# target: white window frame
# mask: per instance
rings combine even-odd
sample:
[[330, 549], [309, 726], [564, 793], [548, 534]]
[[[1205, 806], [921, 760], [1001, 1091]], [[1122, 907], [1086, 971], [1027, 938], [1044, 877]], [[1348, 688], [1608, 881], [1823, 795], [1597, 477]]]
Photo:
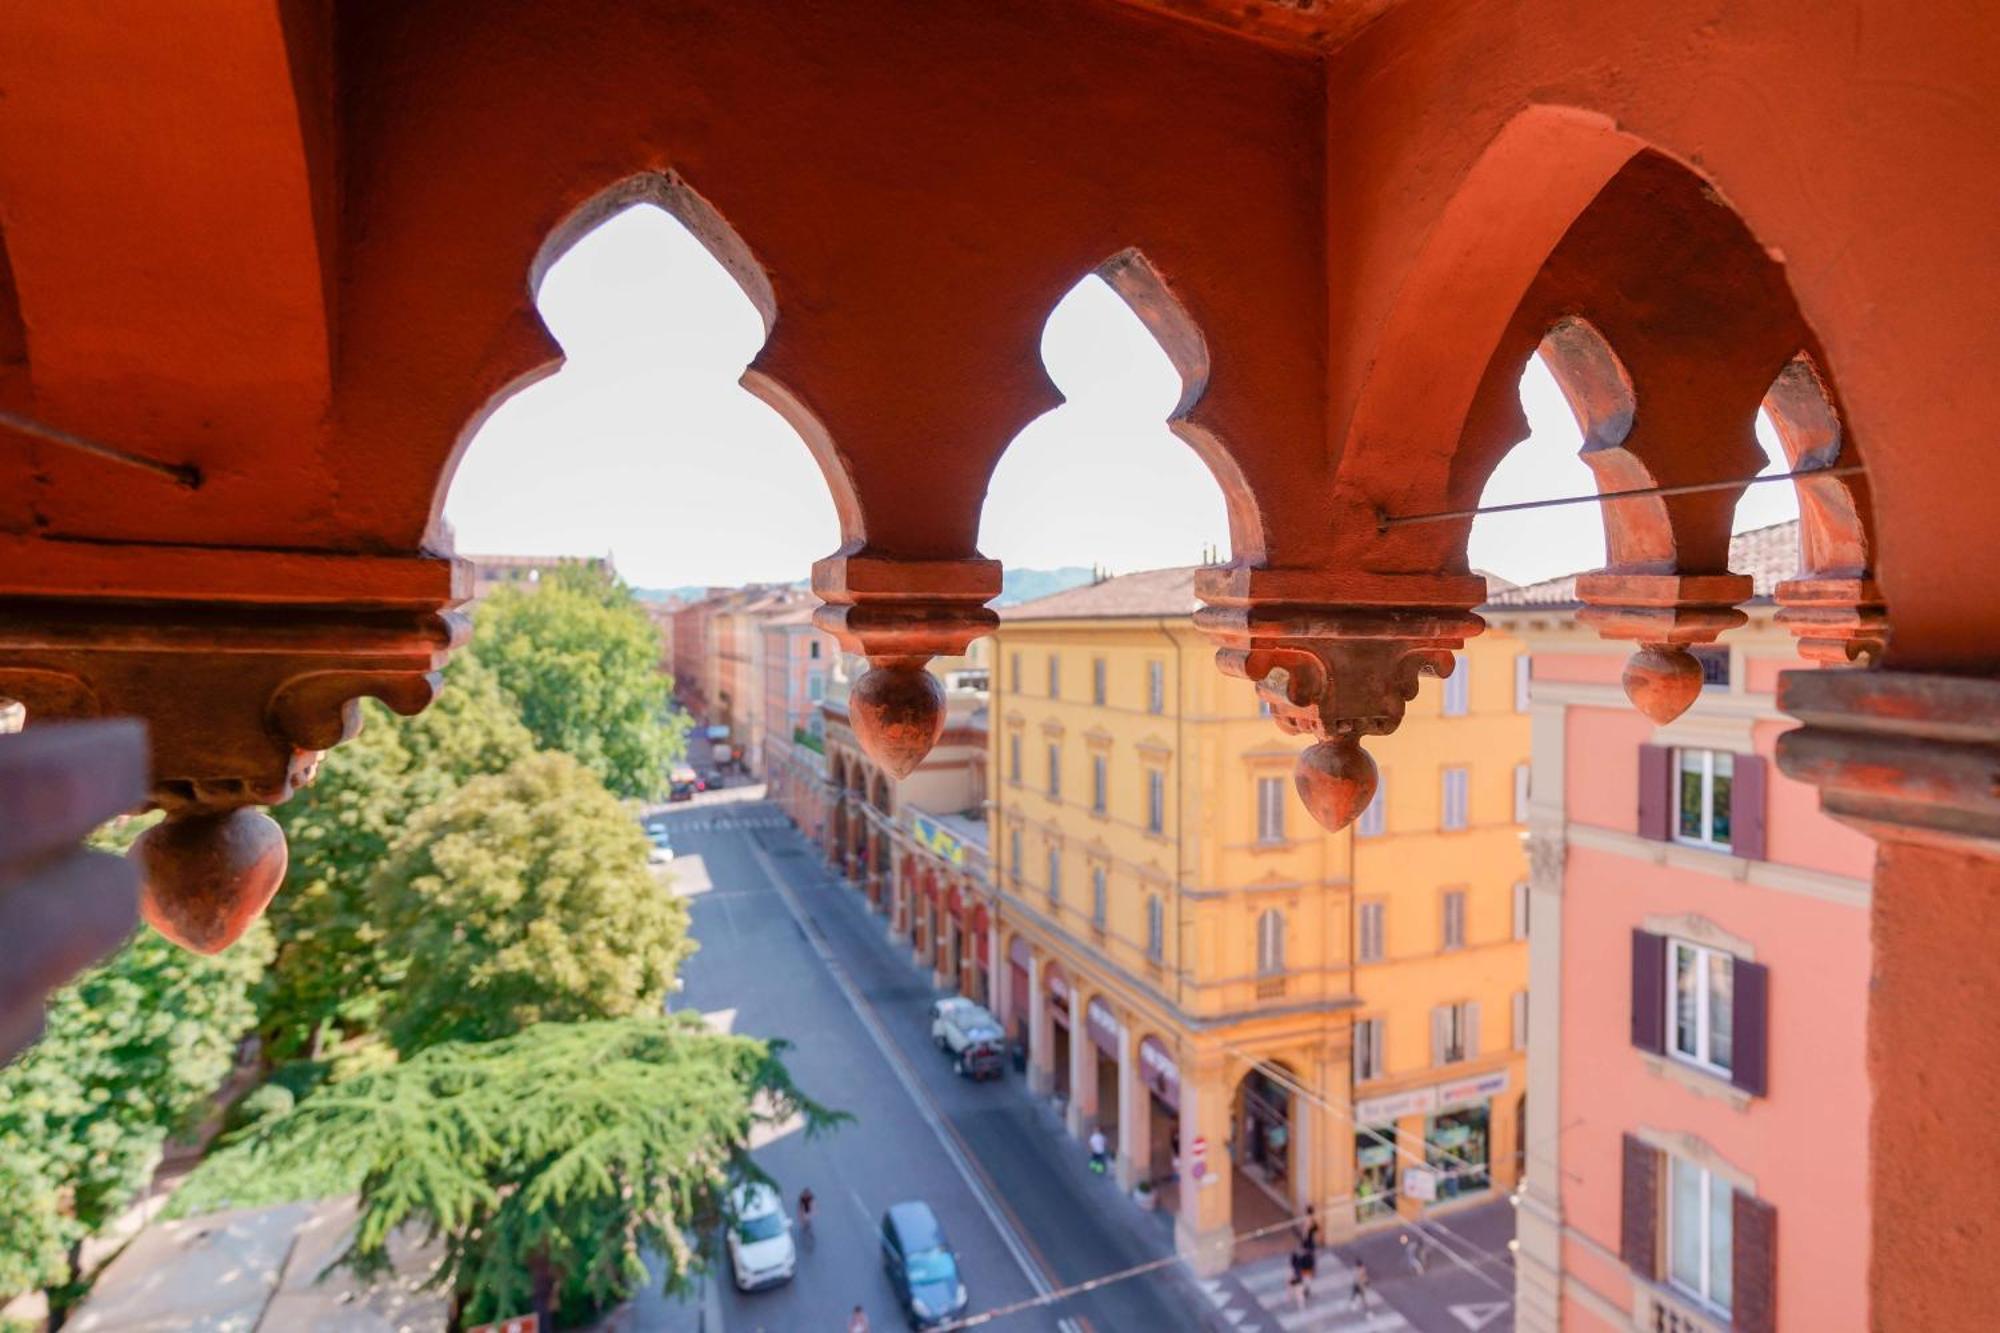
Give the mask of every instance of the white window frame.
[[1476, 1005], [1470, 1001], [1440, 1005], [1433, 1012], [1433, 1023], [1438, 1024], [1437, 1065], [1444, 1066], [1465, 1063], [1477, 1058]]
[[1469, 658], [1462, 652], [1453, 652], [1454, 665], [1452, 673], [1444, 679], [1441, 715], [1447, 717], [1463, 717], [1469, 715], [1470, 707]]
[[1156, 834], [1164, 834], [1165, 790], [1165, 770], [1149, 766], [1146, 771], [1147, 801], [1147, 831]]
[[1531, 915], [1531, 887], [1529, 881], [1516, 881], [1513, 887], [1513, 915], [1512, 938], [1518, 941], [1530, 939]]
[[1532, 764], [1524, 761], [1516, 764], [1514, 771], [1514, 808], [1513, 821], [1518, 824], [1528, 823], [1532, 793]]
[[[1672, 1289], [1690, 1296], [1709, 1309], [1728, 1315], [1733, 1301], [1733, 1275], [1731, 1271], [1731, 1301], [1717, 1300], [1715, 1293], [1717, 1284], [1713, 1248], [1713, 1225], [1717, 1190], [1727, 1191], [1728, 1212], [1732, 1218], [1728, 1253], [1724, 1260], [1725, 1267], [1734, 1268], [1733, 1204], [1734, 1187], [1724, 1178], [1692, 1161], [1667, 1153], [1666, 1215], [1663, 1239], [1666, 1251], [1662, 1268]], [[1700, 1261], [1698, 1278], [1692, 1285], [1674, 1271], [1676, 1227], [1683, 1223], [1674, 1173], [1679, 1171], [1695, 1172], [1699, 1180], [1697, 1216], [1694, 1223]]]
[[1441, 908], [1442, 927], [1441, 932], [1441, 949], [1446, 952], [1462, 949], [1466, 946], [1467, 918], [1467, 891], [1461, 888], [1446, 890], [1442, 893]]
[[1386, 790], [1387, 774], [1378, 771], [1377, 785], [1369, 803], [1357, 820], [1356, 829], [1357, 836], [1366, 837], [1382, 836], [1386, 831]]
[[1147, 662], [1147, 712], [1159, 715], [1165, 711], [1165, 663], [1153, 658]]
[[1385, 1021], [1379, 1017], [1356, 1019], [1354, 1024], [1353, 1045], [1354, 1080], [1357, 1084], [1381, 1078], [1385, 1073], [1383, 1058], [1384, 1031]]
[[1356, 948], [1358, 962], [1375, 964], [1386, 959], [1386, 903], [1380, 900], [1360, 903], [1358, 911]]
[[1441, 768], [1440, 785], [1441, 806], [1439, 826], [1442, 831], [1460, 831], [1469, 827], [1469, 769], [1461, 764]]
[[1260, 976], [1282, 975], [1285, 970], [1285, 942], [1286, 928], [1285, 913], [1275, 908], [1266, 910], [1257, 917], [1257, 971]]
[[1092, 811], [1098, 814], [1106, 814], [1108, 807], [1108, 756], [1100, 753], [1092, 755]]
[[[1672, 784], [1670, 790], [1672, 833], [1674, 842], [1724, 852], [1733, 851], [1731, 840], [1718, 840], [1713, 837], [1715, 825], [1715, 783], [1718, 758], [1729, 761], [1732, 805], [1734, 793], [1734, 753], [1727, 751], [1688, 748], [1673, 750]], [[1702, 834], [1696, 837], [1685, 834], [1681, 827], [1681, 788], [1685, 759], [1701, 756]], [[1732, 834], [1734, 824], [1732, 808], [1731, 815]]]
[[[1735, 956], [1727, 951], [1671, 936], [1667, 938], [1666, 995], [1666, 1051], [1673, 1059], [1727, 1079], [1732, 1075], [1735, 1036], [1732, 1020], [1730, 1062], [1718, 1062], [1713, 1057], [1713, 1005], [1712, 968], [1719, 959], [1730, 964], [1730, 992], [1733, 1004]], [[1695, 1050], [1684, 1050], [1680, 1045], [1679, 998], [1678, 983], [1684, 969], [1682, 950], [1693, 951], [1695, 1005]]]
[[1257, 777], [1257, 841], [1261, 844], [1277, 844], [1286, 842], [1285, 821], [1285, 777]]
[[1514, 658], [1515, 698], [1514, 706], [1516, 712], [1525, 713], [1530, 711], [1532, 700], [1532, 655], [1524, 653]]

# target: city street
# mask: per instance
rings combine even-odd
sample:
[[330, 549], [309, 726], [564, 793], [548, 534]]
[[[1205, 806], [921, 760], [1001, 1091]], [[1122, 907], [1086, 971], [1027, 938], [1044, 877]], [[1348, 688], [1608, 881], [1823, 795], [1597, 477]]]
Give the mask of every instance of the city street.
[[[864, 1305], [876, 1330], [903, 1326], [878, 1258], [876, 1228], [888, 1203], [922, 1197], [938, 1212], [958, 1251], [975, 1313], [1164, 1256], [1170, 1248], [1167, 1232], [1152, 1219], [1115, 1217], [1130, 1208], [1051, 1132], [1052, 1123], [1013, 1080], [979, 1085], [957, 1079], [930, 1043], [925, 1010], [933, 993], [847, 890], [836, 884], [774, 805], [737, 799], [727, 790], [667, 809], [675, 847], [674, 890], [688, 896], [700, 951], [688, 962], [674, 1008], [699, 1011], [733, 1031], [790, 1040], [789, 1066], [804, 1090], [857, 1119], [817, 1143], [786, 1133], [758, 1147], [758, 1159], [792, 1198], [809, 1184], [820, 1201], [816, 1238], [801, 1246], [800, 1272], [793, 1284], [745, 1295], [722, 1283], [723, 1323], [728, 1330], [837, 1328], [856, 1302]], [[1055, 1306], [992, 1321], [993, 1329], [1196, 1329], [1183, 1280], [1171, 1271], [1117, 1284]], [[1133, 1223], [1158, 1231], [1150, 1245]]]

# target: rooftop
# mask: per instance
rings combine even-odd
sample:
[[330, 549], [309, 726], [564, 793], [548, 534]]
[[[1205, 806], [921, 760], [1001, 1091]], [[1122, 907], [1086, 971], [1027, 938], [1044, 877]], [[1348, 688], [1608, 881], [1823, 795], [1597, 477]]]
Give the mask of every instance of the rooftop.
[[[1001, 621], [1022, 621], [1190, 617], [1200, 605], [1193, 588], [1198, 566], [1180, 566], [1111, 577], [997, 610]], [[1490, 595], [1496, 599], [1515, 586], [1491, 572], [1477, 571], [1486, 579]]]
[[[1729, 543], [1729, 567], [1735, 573], [1749, 575], [1753, 582], [1753, 600], [1770, 600], [1778, 583], [1797, 575], [1800, 565], [1798, 520], [1792, 520], [1736, 534]], [[1535, 583], [1498, 590], [1491, 595], [1489, 605], [1496, 608], [1574, 608], [1581, 605], [1576, 592], [1577, 572]]]

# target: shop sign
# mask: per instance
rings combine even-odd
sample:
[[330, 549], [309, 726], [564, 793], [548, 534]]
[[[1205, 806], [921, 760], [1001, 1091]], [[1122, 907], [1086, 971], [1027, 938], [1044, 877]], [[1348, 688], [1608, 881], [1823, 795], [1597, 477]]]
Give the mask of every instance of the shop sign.
[[963, 841], [933, 819], [919, 812], [912, 811], [913, 840], [919, 845], [953, 866], [964, 866], [967, 853]]
[[1431, 1168], [1411, 1165], [1405, 1168], [1401, 1175], [1401, 1186], [1403, 1194], [1407, 1197], [1424, 1202], [1436, 1201], [1438, 1181], [1436, 1171]]
[[1395, 1148], [1393, 1144], [1370, 1142], [1357, 1147], [1357, 1164], [1364, 1168], [1389, 1165], [1395, 1160]]
[[1408, 1115], [1433, 1113], [1438, 1105], [1438, 1087], [1432, 1086], [1363, 1100], [1354, 1104], [1353, 1113], [1357, 1120], [1366, 1123], [1387, 1123]]
[[1438, 1109], [1447, 1109], [1483, 1101], [1505, 1092], [1509, 1085], [1509, 1071], [1504, 1068], [1490, 1073], [1441, 1085], [1436, 1089]]
[[1177, 1065], [1172, 1055], [1158, 1039], [1149, 1036], [1140, 1044], [1139, 1055], [1142, 1080], [1170, 1109], [1178, 1112], [1179, 1075]]
[[1100, 997], [1092, 1000], [1087, 1008], [1086, 1023], [1094, 1043], [1106, 1054], [1114, 1058], [1118, 1056], [1123, 1029], [1107, 1003]]

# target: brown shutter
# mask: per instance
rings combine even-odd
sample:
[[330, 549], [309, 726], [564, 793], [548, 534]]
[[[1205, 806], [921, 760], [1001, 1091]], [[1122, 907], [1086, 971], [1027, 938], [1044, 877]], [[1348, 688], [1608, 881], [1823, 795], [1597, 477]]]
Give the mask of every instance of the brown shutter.
[[1659, 1228], [1660, 1214], [1659, 1183], [1661, 1153], [1631, 1134], [1625, 1134], [1622, 1139], [1623, 1153], [1620, 1257], [1633, 1271], [1649, 1281], [1657, 1280], [1659, 1263]]
[[1639, 746], [1638, 832], [1641, 837], [1663, 841], [1672, 840], [1674, 812], [1673, 753], [1672, 748], [1647, 744]]
[[1733, 757], [1730, 801], [1731, 849], [1736, 856], [1762, 861], [1766, 854], [1767, 763], [1761, 756], [1738, 754]]
[[1769, 967], [1738, 959], [1733, 962], [1731, 1081], [1737, 1087], [1758, 1097], [1767, 1093], [1769, 981]]
[[1774, 1333], [1777, 1326], [1775, 1316], [1777, 1263], [1775, 1206], [1739, 1191], [1734, 1194], [1732, 1216], [1732, 1333]]
[[1666, 1043], [1666, 937], [1635, 929], [1632, 933], [1631, 999], [1631, 1041], [1635, 1047], [1657, 1054], [1664, 1054]]

